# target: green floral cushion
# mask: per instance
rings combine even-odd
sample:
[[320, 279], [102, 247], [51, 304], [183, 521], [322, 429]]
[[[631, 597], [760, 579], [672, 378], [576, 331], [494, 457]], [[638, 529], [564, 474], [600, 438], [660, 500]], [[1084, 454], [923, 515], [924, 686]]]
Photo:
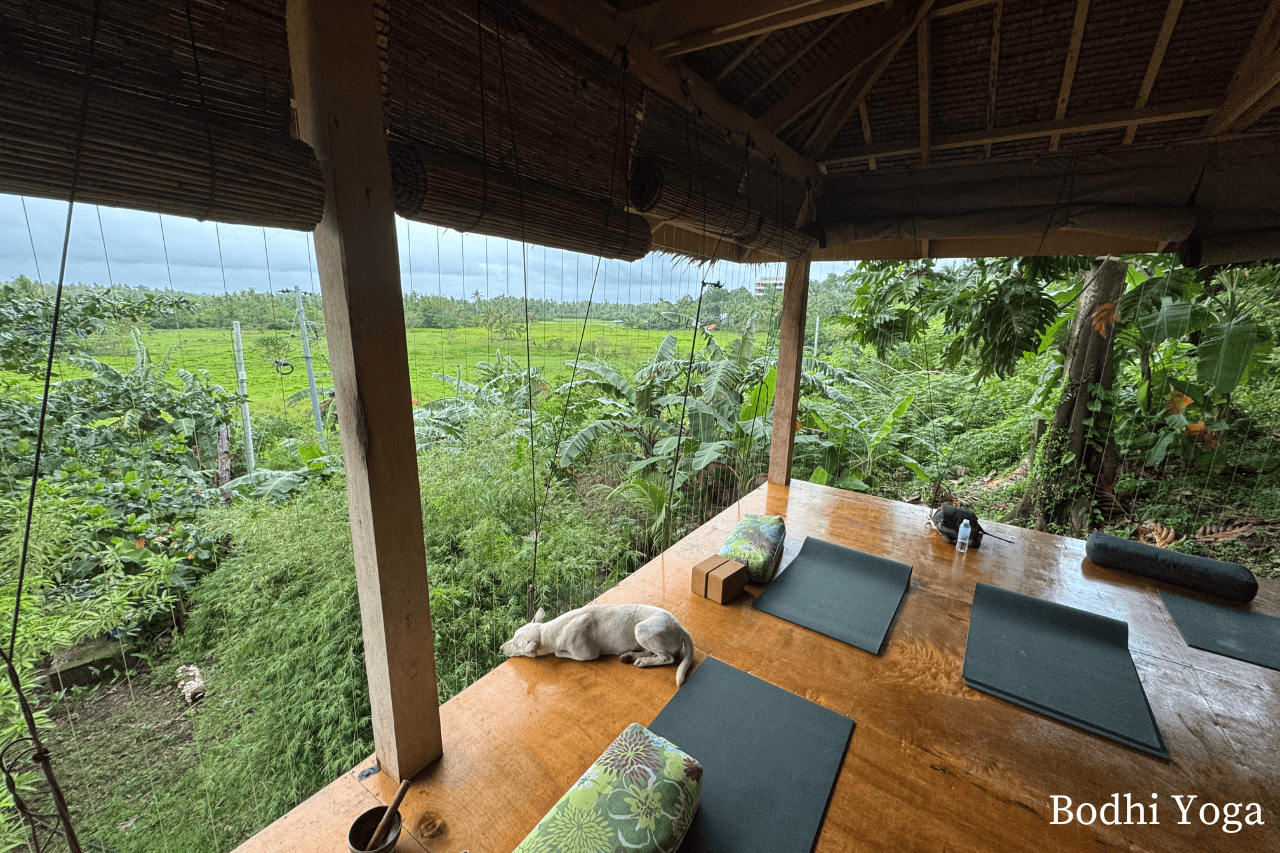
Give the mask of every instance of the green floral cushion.
[[700, 799], [702, 765], [669, 742], [634, 722], [613, 742], [515, 849], [515, 853], [674, 853], [680, 845], [697, 808]]
[[720, 555], [743, 562], [747, 565], [750, 583], [767, 583], [772, 577], [781, 558], [783, 541], [785, 537], [785, 524], [781, 516], [747, 514], [739, 521], [720, 550]]

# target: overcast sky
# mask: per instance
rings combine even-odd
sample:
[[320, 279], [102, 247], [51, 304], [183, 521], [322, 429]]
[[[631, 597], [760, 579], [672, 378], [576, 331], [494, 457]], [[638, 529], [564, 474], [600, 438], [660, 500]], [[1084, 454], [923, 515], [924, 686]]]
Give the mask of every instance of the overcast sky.
[[[227, 291], [299, 288], [319, 291], [309, 233], [202, 222], [191, 219], [78, 203], [74, 212], [65, 281], [69, 283], [126, 284], [216, 294]], [[562, 300], [586, 299], [596, 278], [595, 300], [609, 302], [652, 302], [659, 297], [674, 300], [685, 294], [696, 297], [698, 284], [705, 277], [730, 287], [752, 287], [758, 277], [783, 275], [782, 264], [751, 266], [721, 262], [709, 271], [657, 253], [631, 264], [531, 245], [522, 252], [521, 244], [397, 219], [403, 290], [456, 297], [521, 295], [525, 283], [523, 255], [527, 256], [529, 297]], [[66, 202], [0, 194], [0, 281], [22, 274], [48, 282], [57, 281], [67, 213]], [[810, 276], [816, 280], [848, 267], [844, 263], [814, 263]]]

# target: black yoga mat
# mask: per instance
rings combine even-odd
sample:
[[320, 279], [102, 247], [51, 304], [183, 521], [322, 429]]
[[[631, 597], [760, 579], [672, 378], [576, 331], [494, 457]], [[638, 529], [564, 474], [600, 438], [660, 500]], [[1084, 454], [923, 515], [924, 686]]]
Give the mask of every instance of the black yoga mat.
[[703, 771], [700, 805], [679, 853], [809, 853], [814, 845], [854, 724], [850, 719], [707, 656], [648, 727], [651, 731], [671, 741], [701, 763]]
[[1260, 613], [1239, 610], [1221, 605], [1161, 591], [1162, 598], [1185, 642], [1190, 646], [1238, 660], [1280, 671], [1280, 619]]
[[973, 688], [1161, 758], [1170, 758], [1128, 648], [1128, 623], [980, 583], [975, 590], [963, 670], [964, 679]]
[[874, 654], [879, 654], [889, 628], [909, 584], [912, 569], [910, 565], [872, 555], [808, 536], [795, 558], [754, 602], [755, 608]]

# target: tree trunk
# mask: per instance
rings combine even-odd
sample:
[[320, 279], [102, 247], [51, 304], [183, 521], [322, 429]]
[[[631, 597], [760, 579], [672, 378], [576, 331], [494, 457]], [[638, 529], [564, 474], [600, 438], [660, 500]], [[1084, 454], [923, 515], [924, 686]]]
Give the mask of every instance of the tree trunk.
[[1042, 445], [1032, 497], [1037, 529], [1044, 530], [1052, 523], [1082, 536], [1090, 525], [1095, 504], [1110, 508], [1115, 505], [1113, 489], [1118, 471], [1118, 461], [1111, 435], [1111, 407], [1109, 398], [1114, 378], [1113, 334], [1116, 304], [1124, 291], [1127, 263], [1108, 259], [1095, 264], [1081, 299], [1065, 357], [1062, 395]]

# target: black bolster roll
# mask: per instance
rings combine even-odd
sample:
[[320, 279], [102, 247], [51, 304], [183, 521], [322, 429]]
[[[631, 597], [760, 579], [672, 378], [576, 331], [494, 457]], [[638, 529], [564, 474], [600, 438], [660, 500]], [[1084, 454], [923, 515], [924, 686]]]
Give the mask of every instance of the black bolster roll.
[[1248, 602], [1254, 598], [1258, 590], [1257, 580], [1247, 568], [1241, 565], [1177, 552], [1100, 532], [1093, 532], [1086, 541], [1086, 556], [1097, 565], [1125, 571], [1239, 602]]

